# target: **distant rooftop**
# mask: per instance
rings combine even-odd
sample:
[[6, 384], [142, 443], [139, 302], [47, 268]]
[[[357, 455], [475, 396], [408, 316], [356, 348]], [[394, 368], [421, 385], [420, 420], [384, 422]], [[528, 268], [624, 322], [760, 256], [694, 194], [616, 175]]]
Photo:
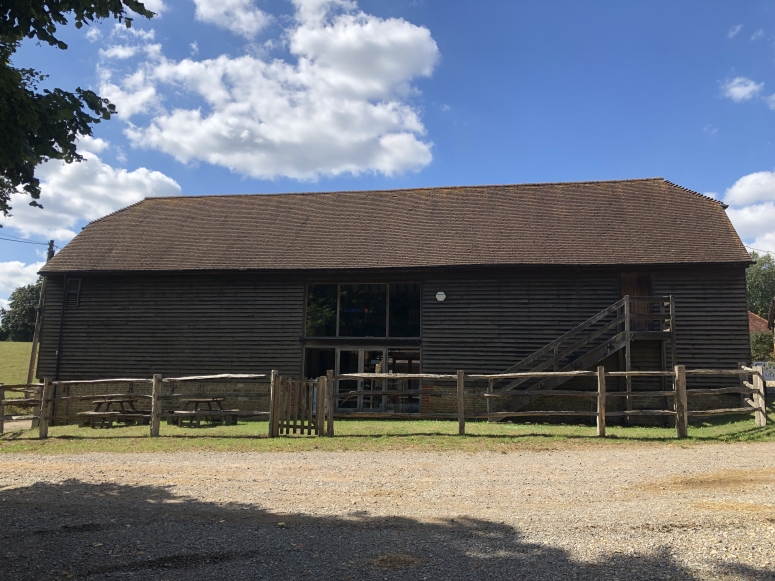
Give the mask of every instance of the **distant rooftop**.
[[424, 188], [420, 189], [293, 194], [216, 195], [149, 198], [91, 223], [42, 269], [42, 273], [99, 271], [296, 270], [386, 268], [419, 268], [498, 265], [634, 265], [708, 263], [747, 263], [751, 259], [719, 202], [660, 178], [612, 181]]

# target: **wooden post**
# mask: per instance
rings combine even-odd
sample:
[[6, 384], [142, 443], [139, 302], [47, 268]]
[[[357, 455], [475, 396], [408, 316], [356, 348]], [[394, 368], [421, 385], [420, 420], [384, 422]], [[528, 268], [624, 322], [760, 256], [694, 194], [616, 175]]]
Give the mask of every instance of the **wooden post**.
[[[740, 396], [740, 407], [746, 407], [746, 394], [741, 391]], [[739, 388], [745, 388], [745, 384], [744, 375], [740, 374], [742, 375], [738, 375]], [[746, 362], [738, 362], [737, 367], [738, 369], [742, 370], [742, 368], [746, 366]]]
[[276, 383], [278, 374], [278, 370], [272, 370], [271, 372], [269, 392], [270, 400], [270, 404], [269, 409], [270, 413], [268, 431], [268, 437], [272, 438], [277, 436], [275, 429], [276, 403]]
[[334, 413], [335, 409], [334, 386], [334, 370], [327, 370], [326, 386], [327, 406], [327, 437], [334, 437]]
[[[625, 371], [631, 371], [631, 307], [629, 294], [624, 299], [625, 333]], [[632, 391], [632, 380], [631, 376], [627, 375], [625, 381], [627, 394], [625, 398], [626, 402], [626, 411], [632, 411], [632, 398], [629, 396]], [[631, 417], [626, 415], [625, 421], [629, 425], [631, 421]]]
[[[45, 297], [48, 277], [44, 276], [41, 285], [41, 292], [36, 313], [36, 318], [33, 336], [30, 360], [27, 377], [27, 384], [32, 384], [34, 378], [37, 365], [37, 356], [43, 316], [43, 309], [45, 302]], [[47, 261], [54, 257], [54, 241], [50, 240], [48, 244]]]
[[458, 413], [459, 435], [465, 435], [465, 417], [464, 394], [464, 376], [465, 374], [463, 370], [457, 370], [457, 403]]
[[162, 374], [154, 374], [153, 377], [152, 389], [151, 408], [150, 437], [158, 437], [160, 430], [160, 421], [161, 411], [160, 398], [162, 387]]
[[315, 415], [315, 434], [318, 436], [324, 436], [324, 430], [325, 408], [326, 378], [319, 376], [317, 382], [316, 412]]
[[[487, 391], [488, 395], [493, 393], [494, 379], [491, 377], [488, 381]], [[491, 412], [491, 402], [492, 398], [487, 397], [486, 400], [486, 411], [489, 415]], [[488, 418], [488, 421], [492, 422], [494, 418]]]
[[4, 420], [5, 412], [3, 400], [5, 399], [5, 391], [2, 387], [2, 384], [0, 384], [0, 435], [2, 435], [4, 428]]
[[606, 434], [606, 390], [605, 369], [602, 365], [597, 367], [598, 379], [597, 417], [597, 435], [603, 438]]
[[686, 379], [685, 366], [681, 365], [677, 365], [674, 369], [675, 373], [675, 399], [676, 421], [676, 432], [678, 438], [684, 438], [688, 436], [688, 405], [686, 387]]
[[41, 398], [39, 428], [39, 439], [46, 439], [48, 436], [48, 430], [50, 419], [51, 402], [50, 400], [52, 396], [52, 382], [50, 377], [46, 377], [44, 380], [44, 385]]
[[753, 368], [757, 371], [753, 375], [753, 384], [756, 391], [753, 395], [753, 402], [756, 407], [755, 416], [755, 420], [756, 426], [762, 427], [766, 426], [767, 419], [766, 415], [765, 384], [763, 376], [763, 366], [756, 366]]

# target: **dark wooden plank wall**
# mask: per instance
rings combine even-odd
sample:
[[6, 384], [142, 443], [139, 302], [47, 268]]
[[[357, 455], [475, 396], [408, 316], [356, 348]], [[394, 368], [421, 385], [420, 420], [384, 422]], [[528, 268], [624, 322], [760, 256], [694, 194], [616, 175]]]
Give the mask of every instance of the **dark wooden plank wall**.
[[[499, 373], [550, 342], [620, 298], [619, 272], [607, 271], [513, 271], [500, 272], [497, 277], [472, 273], [466, 278], [446, 276], [428, 277], [423, 286], [423, 326], [422, 366], [425, 373], [450, 373], [459, 368], [471, 373]], [[447, 294], [445, 302], [438, 302], [435, 296], [439, 290]]]
[[[275, 368], [287, 375], [297, 375], [301, 365], [301, 344], [304, 288], [301, 282], [260, 275], [237, 274], [233, 275], [188, 275], [82, 276], [79, 307], [67, 307], [64, 312], [64, 326], [59, 375], [61, 379], [84, 379], [121, 376], [148, 377], [154, 372], [169, 376], [181, 374], [268, 373]], [[54, 375], [62, 288], [61, 279], [52, 279], [46, 307], [41, 355], [38, 376]]]
[[[274, 368], [289, 376], [301, 373], [304, 296], [304, 281], [343, 280], [362, 281], [413, 280], [423, 282], [423, 316], [422, 363], [424, 373], [448, 373], [460, 368], [472, 373], [498, 373], [621, 298], [619, 270], [503, 269], [453, 272], [296, 274], [297, 279], [255, 274], [83, 276], [79, 307], [65, 309], [60, 372], [61, 379], [83, 379], [122, 375], [148, 377], [152, 372], [168, 375], [196, 373], [267, 372]], [[651, 270], [653, 294], [676, 296], [678, 347], [678, 362], [691, 367], [731, 367], [750, 358], [748, 336], [744, 268], [692, 268]], [[46, 303], [38, 377], [54, 376], [62, 289], [61, 278], [51, 278]], [[659, 361], [657, 344], [636, 346], [633, 361], [634, 369], [655, 368]], [[434, 296], [444, 290], [448, 299], [439, 303]]]
[[[652, 286], [654, 294], [665, 295], [673, 294], [675, 298], [677, 361], [689, 368], [734, 368], [739, 361], [750, 362], [750, 344], [747, 312], [745, 271], [743, 267], [690, 268], [652, 271]], [[692, 386], [701, 379], [688, 377], [688, 385]]]

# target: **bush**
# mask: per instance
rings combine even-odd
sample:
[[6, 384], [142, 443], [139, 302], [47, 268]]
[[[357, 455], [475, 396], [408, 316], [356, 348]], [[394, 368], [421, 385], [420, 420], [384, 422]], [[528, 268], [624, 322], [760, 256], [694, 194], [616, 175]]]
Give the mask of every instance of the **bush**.
[[773, 339], [773, 334], [769, 331], [755, 331], [750, 334], [752, 361], [760, 361], [775, 362], [775, 357]]

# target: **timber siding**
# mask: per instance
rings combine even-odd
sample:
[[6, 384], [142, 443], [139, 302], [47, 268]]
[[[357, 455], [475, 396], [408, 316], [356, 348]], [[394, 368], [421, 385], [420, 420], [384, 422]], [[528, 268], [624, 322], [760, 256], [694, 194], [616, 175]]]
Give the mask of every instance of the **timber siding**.
[[[299, 338], [303, 332], [304, 283], [267, 275], [238, 273], [219, 275], [177, 275], [167, 274], [116, 276], [82, 276], [79, 306], [64, 308], [64, 329], [59, 366], [59, 379], [90, 379], [114, 377], [150, 377], [154, 372], [170, 376], [185, 374], [263, 373], [275, 368], [287, 375], [297, 375], [301, 366], [301, 346]], [[62, 277], [49, 277], [38, 377], [54, 376], [56, 372], [56, 354], [61, 307]]]
[[[82, 275], [79, 306], [61, 310], [62, 277], [50, 274], [45, 307], [38, 377], [55, 376], [60, 314], [65, 313], [59, 369], [59, 379], [91, 379], [111, 377], [150, 377], [152, 373], [172, 375], [229, 373], [269, 373], [273, 368], [288, 376], [301, 375], [305, 284], [309, 282], [381, 282], [414, 281], [422, 283], [422, 372], [447, 374], [461, 368], [470, 373], [499, 373], [621, 298], [620, 268], [542, 268], [456, 269], [414, 271], [398, 269], [358, 274], [351, 271], [311, 273], [150, 273], [127, 275]], [[744, 267], [698, 266], [675, 268], [655, 268], [649, 271], [654, 295], [675, 295], [678, 363], [693, 367], [731, 368], [750, 359]], [[633, 343], [633, 369], [660, 369], [662, 362], [659, 342]], [[616, 354], [604, 363], [609, 368], [619, 367]], [[435, 293], [445, 291], [447, 300], [438, 303]], [[391, 344], [391, 339], [374, 339], [373, 344]], [[328, 339], [328, 344], [354, 342]]]

